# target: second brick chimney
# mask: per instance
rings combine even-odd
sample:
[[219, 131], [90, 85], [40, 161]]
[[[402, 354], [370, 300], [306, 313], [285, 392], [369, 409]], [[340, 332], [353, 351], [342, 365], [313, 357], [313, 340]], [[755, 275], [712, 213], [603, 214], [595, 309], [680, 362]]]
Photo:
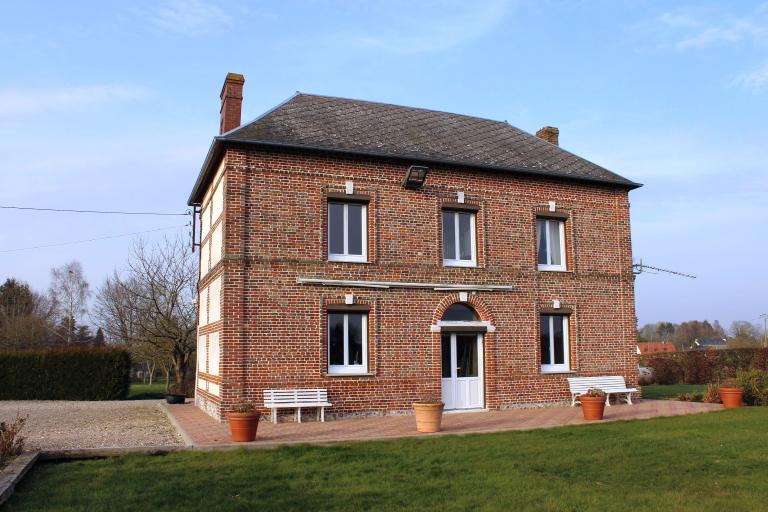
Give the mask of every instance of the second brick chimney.
[[242, 93], [245, 79], [242, 74], [228, 73], [221, 91], [220, 128], [220, 135], [240, 126], [241, 122], [241, 112], [243, 96]]
[[557, 127], [545, 126], [536, 132], [536, 136], [545, 140], [555, 145], [559, 145], [559, 130]]

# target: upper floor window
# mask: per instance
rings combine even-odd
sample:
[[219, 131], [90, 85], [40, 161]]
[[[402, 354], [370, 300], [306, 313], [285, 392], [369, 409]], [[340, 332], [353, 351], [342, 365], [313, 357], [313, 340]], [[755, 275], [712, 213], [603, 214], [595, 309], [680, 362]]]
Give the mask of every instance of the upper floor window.
[[368, 315], [364, 313], [328, 312], [328, 372], [334, 374], [361, 374], [367, 372], [367, 323]]
[[556, 372], [567, 371], [570, 369], [569, 362], [569, 342], [568, 315], [555, 315], [543, 314], [541, 317], [540, 332], [541, 354], [541, 368], [542, 372]]
[[563, 220], [556, 219], [538, 218], [536, 222], [536, 235], [538, 270], [551, 270], [562, 271], [566, 270], [565, 239], [565, 224]]
[[365, 204], [335, 202], [328, 202], [328, 260], [333, 261], [362, 262], [367, 261], [367, 208]]
[[470, 212], [445, 210], [442, 214], [443, 248], [443, 260], [445, 266], [459, 266], [472, 267], [476, 266], [476, 257], [475, 214]]

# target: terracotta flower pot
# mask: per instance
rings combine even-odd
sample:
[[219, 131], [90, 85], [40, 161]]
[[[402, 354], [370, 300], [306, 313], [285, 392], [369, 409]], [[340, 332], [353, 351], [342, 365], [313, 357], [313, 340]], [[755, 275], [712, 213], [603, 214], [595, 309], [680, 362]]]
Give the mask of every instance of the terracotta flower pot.
[[444, 403], [422, 403], [414, 402], [413, 406], [416, 422], [416, 427], [418, 432], [429, 433], [439, 432], [441, 429], [441, 423]]
[[583, 416], [585, 420], [602, 420], [604, 415], [605, 401], [605, 397], [596, 397], [583, 395], [579, 395], [579, 400], [582, 406]]
[[260, 416], [257, 412], [247, 413], [241, 413], [229, 412], [226, 416], [230, 426], [232, 439], [233, 442], [250, 442], [254, 441], [256, 436]]
[[737, 408], [741, 407], [742, 403], [742, 398], [744, 389], [740, 387], [720, 387], [719, 392], [724, 408]]

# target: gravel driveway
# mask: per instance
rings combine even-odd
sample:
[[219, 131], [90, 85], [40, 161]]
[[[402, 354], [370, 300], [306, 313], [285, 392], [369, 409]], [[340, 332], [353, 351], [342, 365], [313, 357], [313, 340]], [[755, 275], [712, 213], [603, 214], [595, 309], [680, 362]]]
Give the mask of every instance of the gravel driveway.
[[23, 416], [28, 415], [28, 420], [24, 430], [27, 449], [44, 450], [182, 445], [183, 443], [156, 400], [136, 400], [132, 401], [0, 401], [0, 421], [13, 420], [18, 412]]

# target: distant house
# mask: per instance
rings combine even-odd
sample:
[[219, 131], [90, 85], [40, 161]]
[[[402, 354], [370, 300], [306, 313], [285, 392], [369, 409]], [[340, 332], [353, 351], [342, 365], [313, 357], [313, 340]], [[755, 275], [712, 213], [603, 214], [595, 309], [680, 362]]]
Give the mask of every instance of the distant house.
[[638, 342], [637, 345], [639, 354], [642, 355], [658, 353], [668, 353], [677, 351], [675, 346], [673, 343], [666, 341], [652, 341], [650, 342]]
[[691, 346], [691, 350], [704, 350], [719, 349], [723, 349], [727, 348], [727, 342], [726, 338], [716, 338], [712, 339], [695, 339]]

